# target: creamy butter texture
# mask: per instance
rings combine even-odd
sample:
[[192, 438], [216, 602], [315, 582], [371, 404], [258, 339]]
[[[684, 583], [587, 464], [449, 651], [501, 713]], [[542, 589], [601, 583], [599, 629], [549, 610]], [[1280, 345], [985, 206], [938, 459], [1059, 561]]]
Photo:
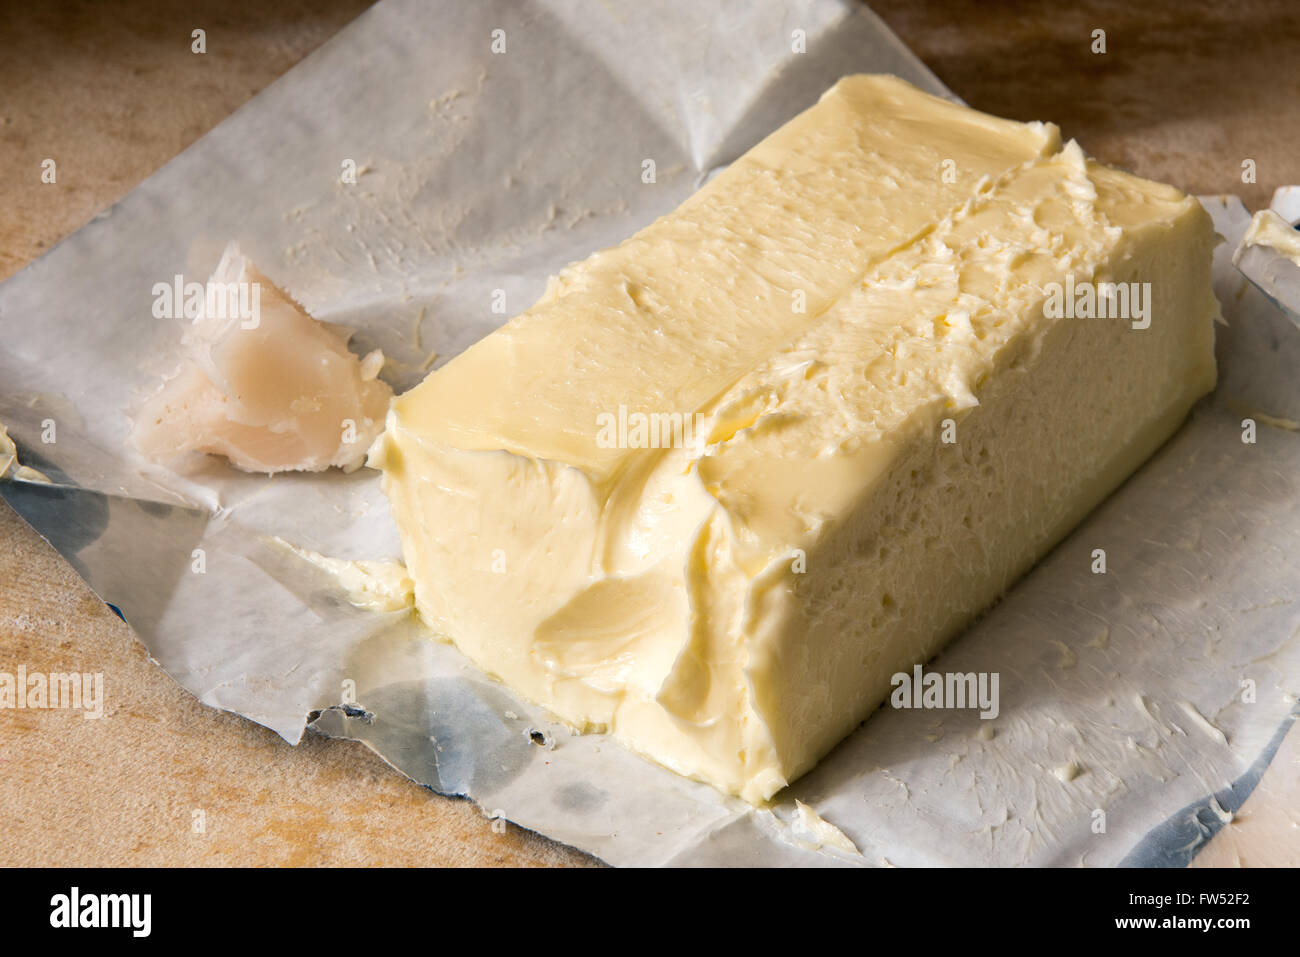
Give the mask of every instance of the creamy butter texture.
[[[1007, 122], [931, 97], [890, 76], [849, 76], [676, 209], [621, 244], [562, 270], [539, 302], [392, 402], [385, 433], [371, 450], [399, 528], [420, 616], [485, 670], [581, 730], [602, 730], [667, 767], [759, 803], [805, 772], [888, 696], [891, 676], [931, 657], [1162, 443], [1214, 381], [1210, 255], [1215, 236], [1207, 214], [1183, 193], [1094, 164], [1049, 125]], [[1150, 283], [1149, 328], [1118, 319], [1047, 318], [1048, 289], [1070, 278], [1070, 284]], [[651, 448], [610, 417], [658, 436]]]
[[1300, 266], [1300, 232], [1271, 208], [1255, 213], [1248, 228], [1241, 241], [1235, 260], [1239, 257], [1242, 250], [1252, 246], [1262, 246], [1271, 249]]
[[364, 560], [349, 560], [333, 558], [291, 543], [275, 536], [273, 542], [332, 577], [352, 605], [378, 612], [396, 612], [411, 608], [413, 604], [413, 584], [404, 566], [399, 562]]

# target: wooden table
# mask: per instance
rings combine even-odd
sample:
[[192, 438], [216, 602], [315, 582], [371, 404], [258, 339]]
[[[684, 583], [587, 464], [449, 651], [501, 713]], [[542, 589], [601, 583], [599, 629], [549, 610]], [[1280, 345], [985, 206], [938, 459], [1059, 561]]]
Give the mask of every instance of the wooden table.
[[[53, 550], [0, 502], [0, 670], [104, 672], [108, 704], [105, 719], [90, 722], [67, 710], [0, 712], [0, 864], [9, 865], [592, 865], [592, 858], [520, 829], [498, 834], [469, 802], [443, 798], [411, 784], [360, 745], [309, 736], [295, 749], [264, 728], [203, 706], [148, 661], [141, 645]], [[1101, 159], [1199, 193], [1236, 192], [1252, 207], [1266, 204], [1274, 185], [1300, 182], [1300, 17], [1291, 3], [1081, 3], [1059, 13], [1024, 4], [883, 2], [873, 6], [946, 83], [977, 108], [1019, 119], [1052, 119]], [[64, 2], [20, 5], [0, 14], [0, 33], [9, 35], [0, 75], [0, 278], [16, 272], [112, 203], [359, 14], [365, 0], [221, 0], [177, 5], [159, 1], [117, 5]], [[58, 160], [57, 185], [41, 184], [40, 163], [49, 156]], [[205, 28], [208, 53], [192, 55], [190, 34]], [[1240, 182], [1244, 159], [1254, 159], [1258, 183]], [[1294, 799], [1297, 748], [1291, 740], [1287, 759]], [[1091, 53], [1095, 29], [1106, 30], [1106, 53]], [[1232, 848], [1213, 859], [1230, 864], [1240, 852]], [[194, 811], [203, 811], [204, 832], [193, 829]]]

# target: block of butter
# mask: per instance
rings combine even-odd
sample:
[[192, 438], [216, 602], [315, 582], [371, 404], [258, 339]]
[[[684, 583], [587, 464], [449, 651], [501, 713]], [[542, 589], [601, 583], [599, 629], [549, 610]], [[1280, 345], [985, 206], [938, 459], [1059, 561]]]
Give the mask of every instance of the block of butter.
[[759, 803], [805, 772], [888, 696], [893, 676], [927, 660], [1148, 457], [1214, 383], [1210, 218], [1185, 194], [1093, 163], [1050, 125], [1005, 121], [932, 97], [890, 76], [848, 76], [678, 207], [621, 244], [562, 270], [537, 303], [395, 400], [369, 462], [381, 469], [422, 617], [484, 670], [580, 730], [601, 731], [671, 769]]

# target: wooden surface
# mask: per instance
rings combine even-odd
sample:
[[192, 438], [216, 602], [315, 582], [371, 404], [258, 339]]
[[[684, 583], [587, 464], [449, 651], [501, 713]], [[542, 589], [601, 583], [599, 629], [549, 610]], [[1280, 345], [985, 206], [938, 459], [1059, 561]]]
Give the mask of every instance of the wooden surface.
[[[248, 721], [203, 707], [148, 661], [139, 643], [55, 552], [0, 502], [0, 670], [104, 672], [108, 714], [97, 722], [63, 710], [0, 712], [0, 865], [203, 864], [586, 865], [593, 859], [516, 828], [498, 835], [471, 804], [434, 795], [408, 782], [360, 745], [309, 737], [296, 749]], [[977, 108], [1019, 119], [1052, 119], [1097, 157], [1195, 192], [1236, 192], [1253, 207], [1265, 204], [1275, 185], [1300, 182], [1300, 16], [1294, 3], [1082, 3], [1063, 12], [1029, 4], [885, 0], [872, 5], [949, 86]], [[361, 12], [361, 0], [6, 4], [0, 20], [0, 279], [15, 272], [110, 205]], [[40, 183], [40, 162], [50, 156], [58, 161], [58, 185]], [[207, 30], [208, 54], [190, 53], [190, 30]], [[1107, 53], [1090, 53], [1092, 30], [1106, 29]], [[1241, 183], [1242, 160], [1255, 160], [1258, 183]], [[1252, 854], [1235, 849], [1215, 860], [1250, 863]], [[204, 834], [192, 829], [195, 811], [203, 811]]]

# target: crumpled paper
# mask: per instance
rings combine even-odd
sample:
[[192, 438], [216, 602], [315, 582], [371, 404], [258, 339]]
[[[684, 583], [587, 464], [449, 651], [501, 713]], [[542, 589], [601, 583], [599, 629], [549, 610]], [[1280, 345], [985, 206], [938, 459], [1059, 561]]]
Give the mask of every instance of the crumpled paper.
[[[240, 713], [297, 742], [306, 728], [364, 741], [411, 779], [618, 864], [882, 865], [1183, 863], [1245, 798], [1290, 721], [1300, 680], [1299, 435], [1261, 424], [1254, 445], [1241, 442], [1242, 418], [1300, 419], [1300, 335], [1222, 261], [1220, 295], [1231, 323], [1220, 333], [1221, 386], [1165, 448], [929, 668], [1001, 673], [1001, 716], [987, 723], [973, 712], [881, 711], [767, 809], [756, 809], [644, 761], [601, 735], [574, 736], [427, 635], [409, 615], [354, 609], [329, 577], [272, 542], [274, 536], [340, 559], [393, 559], [401, 553], [376, 473], [254, 476], [213, 461], [184, 477], [141, 461], [124, 447], [129, 412], [179, 362], [180, 326], [151, 316], [154, 283], [205, 278], [229, 238], [319, 318], [357, 328], [353, 349], [382, 348], [391, 360], [383, 375], [400, 391], [420, 380], [433, 352], [441, 363], [535, 300], [550, 272], [624, 237], [666, 210], [847, 72], [892, 72], [939, 94], [944, 88], [862, 4], [757, 2], [713, 12], [685, 0], [594, 4], [385, 0], [134, 191], [126, 199], [0, 288], [0, 415], [29, 463], [55, 484], [0, 483], [0, 492], [130, 623], [161, 667], [207, 704]], [[819, 845], [796, 798], [842, 829], [862, 854]], [[1241, 204], [1210, 202], [1226, 236], [1245, 227]], [[1092, 547], [1109, 553], [1108, 575], [1088, 572]], [[641, 182], [645, 158], [655, 159], [657, 182]], [[495, 290], [504, 290], [506, 313], [492, 312]]]

